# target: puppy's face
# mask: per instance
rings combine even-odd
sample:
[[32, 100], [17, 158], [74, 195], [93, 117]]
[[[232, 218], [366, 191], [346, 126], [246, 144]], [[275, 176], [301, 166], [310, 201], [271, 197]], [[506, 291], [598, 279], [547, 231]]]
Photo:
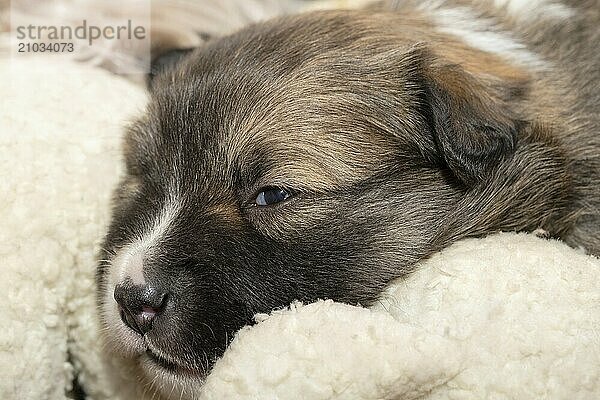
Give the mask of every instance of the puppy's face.
[[[484, 172], [490, 158], [480, 157], [490, 148], [499, 155], [510, 145], [512, 127], [504, 115], [488, 115], [435, 81], [435, 71], [427, 70], [432, 58], [413, 41], [358, 13], [321, 13], [279, 20], [250, 28], [192, 52], [175, 67], [154, 79], [148, 111], [130, 128], [125, 141], [126, 174], [116, 192], [113, 219], [104, 245], [106, 262], [98, 268], [99, 304], [109, 340], [120, 353], [136, 358], [150, 377], [160, 376], [167, 392], [175, 385], [177, 391], [194, 390], [241, 326], [253, 323], [253, 315], [289, 305], [294, 300], [308, 302], [323, 298], [367, 306], [375, 300], [389, 281], [407, 272], [411, 264], [432, 251], [442, 219], [464, 188]], [[480, 154], [457, 155], [457, 137], [450, 144], [447, 132], [464, 122], [453, 116], [454, 102], [469, 115], [470, 126], [461, 128], [463, 136], [477, 130], [479, 122], [495, 136], [478, 147]], [[457, 81], [463, 76], [454, 71]]]

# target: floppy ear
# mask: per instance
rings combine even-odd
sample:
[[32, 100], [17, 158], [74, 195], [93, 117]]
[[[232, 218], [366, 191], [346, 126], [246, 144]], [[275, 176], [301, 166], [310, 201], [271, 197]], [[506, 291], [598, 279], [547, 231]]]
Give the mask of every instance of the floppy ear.
[[517, 133], [524, 123], [513, 114], [510, 103], [519, 101], [516, 97], [521, 96], [523, 91], [518, 87], [521, 83], [509, 82], [497, 77], [489, 76], [485, 80], [455, 64], [444, 64], [429, 58], [424, 66], [423, 91], [424, 113], [437, 145], [437, 159], [441, 159], [458, 179], [468, 187], [485, 179], [498, 163], [512, 155], [517, 143]]

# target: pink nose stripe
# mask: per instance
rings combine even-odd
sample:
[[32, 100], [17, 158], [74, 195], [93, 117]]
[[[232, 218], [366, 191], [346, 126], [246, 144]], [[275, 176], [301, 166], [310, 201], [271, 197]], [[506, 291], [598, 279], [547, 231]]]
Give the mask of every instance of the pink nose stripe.
[[153, 308], [149, 307], [143, 307], [142, 312], [142, 317], [145, 318], [151, 319], [154, 318], [158, 311]]

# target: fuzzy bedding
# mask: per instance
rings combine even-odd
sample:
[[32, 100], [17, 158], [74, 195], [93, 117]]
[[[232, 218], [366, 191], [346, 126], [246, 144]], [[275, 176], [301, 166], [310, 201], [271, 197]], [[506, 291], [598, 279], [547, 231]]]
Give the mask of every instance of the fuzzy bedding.
[[[423, 263], [414, 275], [394, 283], [374, 308], [367, 309], [324, 301], [257, 316], [258, 325], [242, 329], [208, 378], [200, 398], [217, 399], [600, 399], [600, 261], [555, 241], [547, 241], [531, 235], [500, 234], [484, 239], [464, 240]], [[106, 72], [72, 64], [48, 64], [42, 73], [33, 73], [28, 62], [18, 62], [10, 73], [3, 61], [0, 84], [0, 221], [0, 302], [0, 399], [62, 399], [69, 395], [74, 375], [91, 399], [142, 399], [135, 375], [119, 359], [106, 354], [99, 339], [94, 298], [94, 255], [107, 221], [110, 192], [119, 172], [119, 137], [125, 120], [145, 104], [143, 89]]]

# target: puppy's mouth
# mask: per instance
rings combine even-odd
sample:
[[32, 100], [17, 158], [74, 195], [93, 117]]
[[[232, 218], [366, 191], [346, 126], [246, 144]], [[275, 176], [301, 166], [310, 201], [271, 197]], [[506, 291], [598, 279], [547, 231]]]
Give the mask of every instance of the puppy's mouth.
[[148, 348], [145, 353], [148, 358], [149, 359], [156, 364], [164, 369], [169, 371], [171, 372], [175, 372], [179, 369], [178, 365], [161, 357], [153, 352]]
[[172, 374], [193, 376], [199, 378], [203, 378], [206, 376], [206, 372], [201, 368], [185, 365], [169, 359], [162, 355], [157, 350], [153, 351], [149, 345], [144, 354], [146, 359], [154, 366], [160, 367], [161, 369], [166, 371]]

